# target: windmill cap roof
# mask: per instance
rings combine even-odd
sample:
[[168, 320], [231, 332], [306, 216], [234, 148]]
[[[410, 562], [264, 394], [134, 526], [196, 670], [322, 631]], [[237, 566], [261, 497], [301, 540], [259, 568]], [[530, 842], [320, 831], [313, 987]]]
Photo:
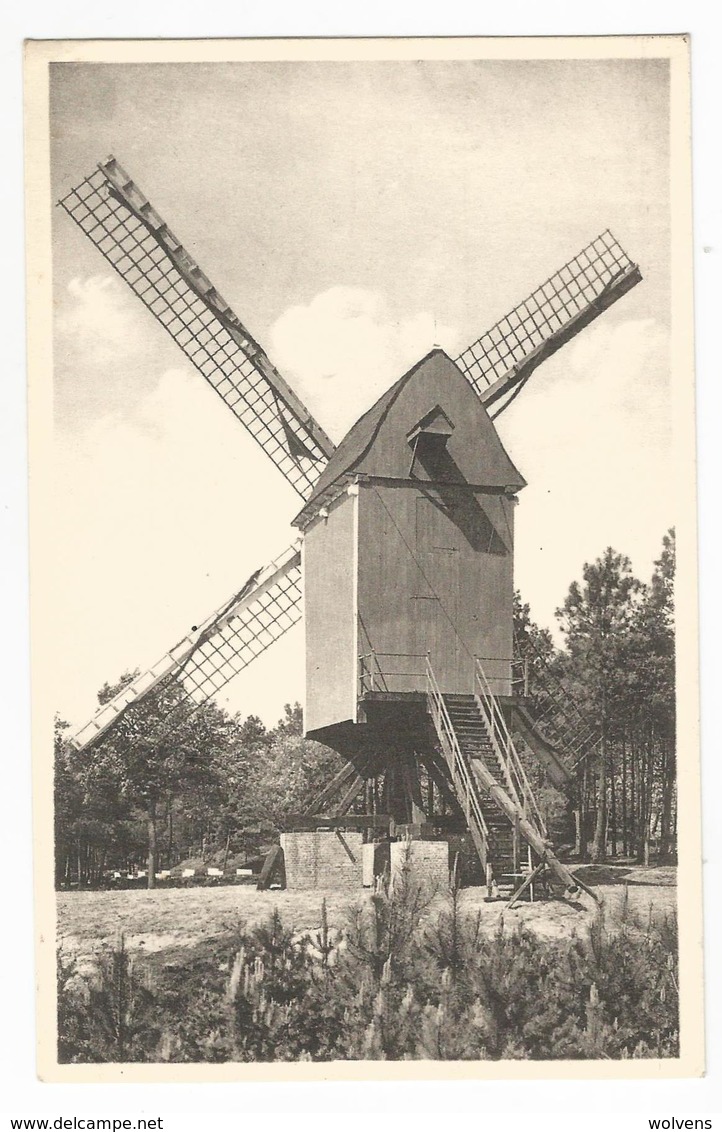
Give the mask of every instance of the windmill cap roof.
[[[407, 389], [411, 399], [407, 407], [411, 417], [404, 423], [399, 421], [405, 466], [400, 475], [408, 479], [410, 455], [407, 438], [431, 411], [442, 412], [458, 426], [452, 431], [455, 438], [470, 426], [482, 434], [473, 438], [487, 449], [488, 486], [522, 488], [526, 483], [505, 452], [490, 418], [468, 381], [444, 350], [435, 347], [410, 368], [359, 418], [339, 444], [314, 487], [312, 494], [294, 521], [298, 525], [302, 525], [307, 515], [337, 480], [352, 473], [383, 474], [367, 457], [394, 407]], [[418, 412], [412, 394], [417, 376], [419, 393]], [[468, 444], [468, 435], [462, 443]]]

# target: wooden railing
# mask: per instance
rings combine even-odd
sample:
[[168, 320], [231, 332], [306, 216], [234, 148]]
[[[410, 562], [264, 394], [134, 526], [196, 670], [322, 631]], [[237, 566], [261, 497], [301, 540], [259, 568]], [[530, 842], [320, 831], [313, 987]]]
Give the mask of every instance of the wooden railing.
[[426, 675], [425, 662], [428, 654], [383, 653], [373, 650], [359, 657], [359, 696], [372, 692], [390, 692], [423, 691]]
[[453, 781], [458, 800], [462, 808], [483, 867], [487, 864], [489, 841], [488, 829], [480, 803], [476, 783], [458, 741], [454, 728], [428, 656], [426, 661], [427, 701], [437, 735]]
[[484, 790], [519, 832], [541, 862], [546, 863], [571, 896], [579, 891], [579, 883], [569, 869], [558, 860], [546, 836], [545, 826], [519, 758], [514, 748], [498, 704], [488, 689], [481, 669], [477, 686], [482, 685], [494, 722], [490, 723], [481, 697], [477, 694], [477, 703], [481, 708], [480, 725], [487, 725], [487, 732], [502, 763], [517, 786], [510, 793], [505, 786], [497, 782], [483, 759], [467, 760], [461, 748], [443, 696], [427, 655], [426, 661], [427, 702], [444, 757], [450, 770], [454, 787], [483, 867], [489, 865], [489, 831], [481, 808], [479, 791]]
[[475, 696], [496, 755], [503, 769], [508, 790], [524, 818], [535, 826], [540, 836], [546, 838], [547, 834], [546, 826], [522, 762], [513, 742], [497, 698], [492, 692], [481, 662], [477, 657], [475, 667]]

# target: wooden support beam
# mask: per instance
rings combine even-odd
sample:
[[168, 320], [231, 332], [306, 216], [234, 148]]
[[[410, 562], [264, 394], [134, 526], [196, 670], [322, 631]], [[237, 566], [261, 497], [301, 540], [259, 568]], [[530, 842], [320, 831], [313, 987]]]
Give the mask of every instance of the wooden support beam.
[[289, 832], [312, 831], [319, 829], [332, 829], [339, 827], [346, 829], [362, 829], [366, 828], [381, 831], [388, 831], [391, 820], [390, 814], [350, 814], [341, 815], [313, 814], [289, 815], [284, 818], [282, 824], [284, 831]]
[[314, 798], [308, 807], [308, 813], [314, 813], [320, 811], [328, 801], [332, 798], [342, 789], [346, 786], [351, 777], [357, 774], [354, 764], [349, 761]]
[[591, 899], [597, 904], [601, 904], [600, 897], [575, 874], [574, 873], [574, 878], [579, 887], [590, 896]]
[[460, 808], [451, 783], [445, 763], [441, 765], [433, 756], [427, 755], [424, 760], [427, 769], [438, 789], [444, 806], [449, 808], [451, 813], [460, 812]]
[[280, 845], [274, 845], [266, 856], [257, 884], [257, 889], [261, 891], [269, 888], [273, 880], [274, 875], [278, 875], [281, 884], [285, 886], [285, 865], [283, 849]]
[[364, 808], [366, 813], [370, 813], [373, 812], [373, 780], [369, 778], [365, 780], [364, 787]]
[[534, 878], [544, 869], [546, 862], [541, 860], [537, 865], [524, 880], [512, 896], [506, 906], [507, 910], [512, 908], [527, 888], [532, 885]]
[[412, 824], [418, 824], [425, 823], [427, 819], [423, 806], [416, 755], [412, 755], [409, 759], [404, 761], [401, 766], [402, 775]]
[[402, 768], [396, 760], [390, 770], [390, 788], [393, 801], [392, 812], [398, 824], [405, 824], [411, 821], [411, 808]]
[[527, 819], [520, 816], [516, 805], [506, 792], [496, 781], [481, 759], [470, 760], [471, 770], [482, 788], [488, 793], [513, 824], [518, 823], [519, 834], [525, 839], [539, 858], [547, 863], [552, 871], [564, 885], [568, 895], [573, 895], [579, 891], [579, 884], [574, 875], [556, 856], [551, 845]]
[[332, 816], [339, 817], [345, 814], [350, 807], [357, 796], [363, 784], [363, 779], [360, 775], [356, 774], [351, 784], [342, 797], [338, 804], [335, 808]]
[[513, 823], [513, 850], [512, 854], [513, 860], [513, 872], [518, 873], [520, 869], [520, 859], [521, 843], [519, 815], [515, 812]]

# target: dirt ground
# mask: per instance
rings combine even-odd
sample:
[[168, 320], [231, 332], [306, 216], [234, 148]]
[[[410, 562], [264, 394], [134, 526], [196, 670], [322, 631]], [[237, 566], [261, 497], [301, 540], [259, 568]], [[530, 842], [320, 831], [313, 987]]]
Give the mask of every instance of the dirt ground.
[[[367, 891], [350, 894], [324, 890], [259, 892], [249, 885], [211, 888], [191, 888], [148, 891], [105, 891], [59, 893], [57, 898], [58, 942], [64, 951], [77, 957], [89, 957], [100, 948], [113, 944], [122, 932], [129, 950], [149, 954], [194, 947], [238, 929], [239, 925], [250, 927], [266, 919], [276, 906], [285, 922], [300, 932], [319, 928], [321, 903], [325, 898], [330, 926], [342, 926], [349, 909], [368, 899]], [[580, 867], [577, 874], [595, 893], [604, 907], [606, 923], [611, 927], [618, 921], [626, 891], [630, 912], [643, 918], [673, 913], [676, 906], [676, 870], [672, 867], [613, 865]], [[484, 929], [490, 933], [497, 929], [501, 915], [508, 930], [522, 923], [546, 940], [585, 932], [594, 913], [594, 902], [586, 895], [574, 903], [559, 900], [520, 904], [508, 911], [504, 901], [485, 902], [486, 888], [464, 889], [463, 904], [472, 912], [480, 911]], [[429, 916], [443, 907], [444, 896], [438, 895], [424, 913]]]

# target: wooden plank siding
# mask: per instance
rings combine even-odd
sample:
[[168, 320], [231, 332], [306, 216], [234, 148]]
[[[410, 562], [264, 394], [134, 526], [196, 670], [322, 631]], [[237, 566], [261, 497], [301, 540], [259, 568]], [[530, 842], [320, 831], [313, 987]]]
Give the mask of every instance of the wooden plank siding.
[[[513, 552], [513, 500], [464, 488], [444, 488], [443, 500], [413, 484], [390, 486], [371, 483], [360, 484], [359, 509], [359, 566], [358, 601], [365, 651], [375, 650], [377, 654], [408, 654], [408, 660], [379, 656], [379, 663], [391, 673], [423, 673], [422, 655], [428, 651], [441, 688], [448, 692], [469, 693], [473, 688], [473, 657], [511, 658], [512, 650]], [[389, 676], [390, 691], [423, 691], [426, 685], [422, 675], [393, 679]], [[490, 675], [509, 678], [509, 666], [497, 660]], [[498, 681], [496, 691], [508, 693], [507, 681]]]
[[356, 676], [357, 672], [355, 558], [354, 547], [356, 532], [355, 510], [358, 497], [343, 493], [328, 507], [328, 518], [319, 517], [305, 531], [303, 553], [305, 621], [306, 629], [306, 675], [305, 730], [309, 731], [356, 717]]
[[[425, 656], [428, 651], [439, 685], [444, 692], [471, 693], [474, 685], [474, 657], [482, 657], [496, 694], [509, 694], [513, 616], [513, 518], [515, 494], [525, 482], [510, 460], [483, 405], [457, 367], [437, 349], [415, 367], [354, 426], [325, 471], [326, 489], [314, 510], [313, 498], [296, 521], [305, 531], [304, 554], [307, 686], [305, 724], [307, 733], [357, 720], [359, 654], [374, 653], [385, 679], [375, 684], [374, 692], [405, 693], [426, 691]], [[446, 425], [443, 436], [424, 434], [425, 422], [442, 419]]]

